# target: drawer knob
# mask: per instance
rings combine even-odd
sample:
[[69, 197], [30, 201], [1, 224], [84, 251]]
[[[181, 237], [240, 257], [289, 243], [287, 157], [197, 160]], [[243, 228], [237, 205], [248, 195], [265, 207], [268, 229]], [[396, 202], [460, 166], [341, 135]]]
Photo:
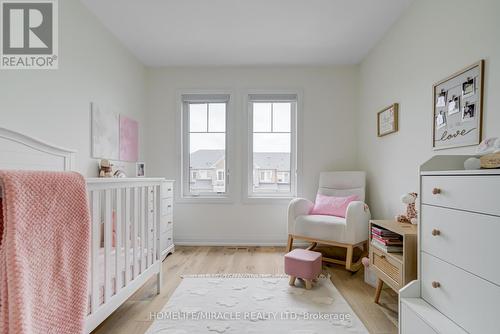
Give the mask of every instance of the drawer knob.
[[382, 259], [385, 259], [387, 257], [384, 255], [380, 255], [381, 260]]
[[170, 187], [168, 190], [169, 192], [173, 190], [171, 189]]
[[432, 283], [432, 287], [435, 288], [439, 288], [440, 287], [440, 283], [436, 281], [433, 281]]
[[439, 236], [441, 234], [440, 230], [436, 229], [433, 229], [432, 231], [432, 235], [435, 236]]
[[432, 193], [434, 195], [440, 194], [441, 193], [441, 189], [439, 188], [433, 188]]

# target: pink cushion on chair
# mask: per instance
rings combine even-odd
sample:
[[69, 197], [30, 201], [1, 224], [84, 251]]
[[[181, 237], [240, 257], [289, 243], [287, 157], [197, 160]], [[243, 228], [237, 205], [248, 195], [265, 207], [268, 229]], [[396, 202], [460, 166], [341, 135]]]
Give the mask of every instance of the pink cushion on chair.
[[318, 252], [311, 251], [303, 249], [295, 249], [285, 255], [285, 273], [292, 276], [304, 279], [313, 279], [318, 277], [321, 272], [322, 268], [322, 254]]
[[347, 209], [351, 202], [359, 200], [359, 198], [357, 195], [353, 195], [346, 197], [340, 197], [328, 196], [320, 194], [317, 194], [316, 200], [314, 206], [309, 214], [312, 215], [327, 215], [341, 217], [345, 218]]

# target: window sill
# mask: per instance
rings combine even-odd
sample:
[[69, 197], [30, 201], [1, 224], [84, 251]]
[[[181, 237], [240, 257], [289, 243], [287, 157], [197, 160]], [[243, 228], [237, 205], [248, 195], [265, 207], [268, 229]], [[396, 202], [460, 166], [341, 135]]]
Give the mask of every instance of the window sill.
[[293, 196], [280, 197], [270, 196], [245, 196], [243, 200], [244, 205], [245, 204], [273, 204], [271, 205], [278, 204], [284, 204], [288, 205], [292, 199], [297, 198]]
[[231, 204], [234, 202], [232, 198], [225, 196], [216, 197], [206, 196], [187, 196], [185, 197], [181, 197], [177, 198], [176, 203], [181, 204]]

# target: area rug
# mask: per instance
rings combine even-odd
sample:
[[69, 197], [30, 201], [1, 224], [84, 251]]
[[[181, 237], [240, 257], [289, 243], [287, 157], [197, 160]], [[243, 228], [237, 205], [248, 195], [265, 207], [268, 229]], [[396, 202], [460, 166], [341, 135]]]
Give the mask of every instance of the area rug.
[[303, 334], [342, 333], [369, 333], [365, 327], [339, 292], [327, 277], [321, 277], [311, 290], [307, 290], [300, 286], [304, 282], [297, 282], [297, 288], [288, 285], [288, 276], [233, 274], [222, 275], [186, 275], [162, 311], [149, 315], [154, 321], [147, 333], [176, 334], [209, 333], [229, 334], [244, 333], [266, 334], [283, 333]]

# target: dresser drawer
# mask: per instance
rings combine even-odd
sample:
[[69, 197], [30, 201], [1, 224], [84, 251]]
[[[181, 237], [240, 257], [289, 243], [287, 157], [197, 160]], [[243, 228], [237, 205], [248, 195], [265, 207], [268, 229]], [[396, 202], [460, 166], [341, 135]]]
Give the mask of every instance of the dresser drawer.
[[160, 190], [161, 196], [161, 198], [173, 198], [173, 182], [168, 182], [162, 182], [161, 187], [161, 192]]
[[163, 251], [169, 247], [173, 244], [173, 230], [169, 230], [161, 234], [160, 239], [161, 252], [162, 251]]
[[436, 258], [422, 251], [421, 257], [422, 267], [426, 269], [422, 273], [421, 282], [422, 298], [432, 305], [442, 313], [469, 332], [472, 333], [493, 333], [498, 332], [498, 326], [497, 321], [500, 317], [500, 287], [486, 281], [465, 271]]
[[169, 230], [173, 229], [173, 216], [171, 215], [165, 215], [167, 216], [162, 216], [160, 219], [160, 232], [163, 233]]
[[498, 189], [500, 189], [500, 177], [491, 175], [477, 176], [422, 176], [422, 203], [427, 204], [464, 210], [495, 215], [500, 215], [500, 205], [498, 205]]
[[163, 216], [168, 215], [172, 215], [173, 213], [173, 199], [171, 198], [164, 198], [166, 199], [161, 199], [161, 215]]
[[438, 334], [414, 312], [406, 305], [402, 303], [401, 308], [401, 333], [408, 334]]
[[421, 249], [424, 251], [484, 278], [500, 286], [500, 267], [495, 263], [498, 263], [498, 254], [492, 250], [492, 246], [497, 244], [500, 233], [500, 217], [460, 211], [430, 206], [422, 204], [421, 223]]
[[393, 259], [391, 255], [386, 254], [380, 250], [373, 246], [370, 246], [370, 264], [378, 273], [382, 278], [385, 278], [386, 283], [396, 290], [400, 290], [402, 283], [402, 263], [399, 262]]

